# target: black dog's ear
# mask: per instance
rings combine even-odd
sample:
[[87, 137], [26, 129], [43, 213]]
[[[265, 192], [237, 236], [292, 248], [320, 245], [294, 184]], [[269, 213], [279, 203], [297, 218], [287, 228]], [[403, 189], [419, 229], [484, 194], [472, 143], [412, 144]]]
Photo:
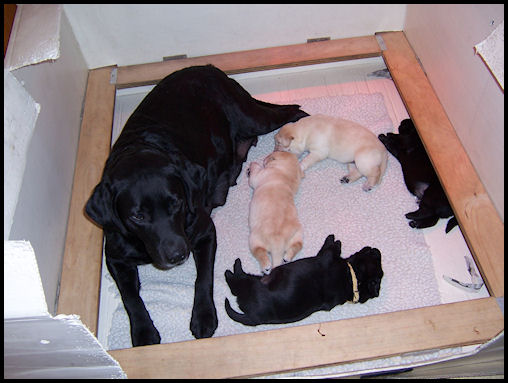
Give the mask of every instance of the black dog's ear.
[[195, 166], [188, 166], [183, 170], [178, 171], [178, 174], [180, 174], [185, 193], [186, 202], [190, 213], [195, 214], [197, 206], [201, 206], [203, 201], [199, 200], [201, 199], [202, 188], [198, 184], [201, 180], [205, 178], [202, 169]]
[[85, 208], [86, 213], [91, 219], [104, 228], [116, 231], [120, 231], [121, 233], [126, 234], [126, 229], [116, 213], [115, 202], [112, 194], [109, 188], [104, 181], [101, 181], [94, 189], [93, 193], [87, 202]]

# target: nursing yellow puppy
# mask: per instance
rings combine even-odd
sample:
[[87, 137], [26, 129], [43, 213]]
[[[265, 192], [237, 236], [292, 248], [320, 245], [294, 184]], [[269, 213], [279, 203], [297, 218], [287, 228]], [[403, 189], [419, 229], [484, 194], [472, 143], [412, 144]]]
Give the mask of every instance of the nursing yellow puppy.
[[374, 133], [357, 123], [339, 118], [318, 114], [305, 117], [294, 123], [285, 124], [275, 136], [275, 149], [289, 152], [299, 155], [306, 151], [310, 153], [301, 161], [300, 165], [303, 171], [319, 161], [329, 158], [348, 164], [349, 173], [341, 179], [342, 183], [354, 182], [364, 175], [367, 179], [362, 188], [365, 191], [370, 191], [375, 185], [379, 184], [387, 166], [388, 153], [386, 149]]
[[298, 219], [296, 207], [294, 203], [294, 197], [298, 189], [303, 174], [296, 155], [291, 153], [279, 151], [272, 153], [265, 158], [262, 165], [252, 161], [248, 169], [249, 184], [254, 190], [252, 199], [250, 203], [249, 220], [250, 231], [249, 246], [253, 256], [257, 259], [264, 274], [269, 274], [272, 268], [278, 266], [283, 262], [289, 262], [301, 249], [303, 245], [303, 228]]

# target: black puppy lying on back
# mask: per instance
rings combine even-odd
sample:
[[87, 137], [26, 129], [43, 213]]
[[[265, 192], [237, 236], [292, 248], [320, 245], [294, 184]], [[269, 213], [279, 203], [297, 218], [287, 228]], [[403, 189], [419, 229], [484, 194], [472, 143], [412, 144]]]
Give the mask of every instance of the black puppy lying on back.
[[341, 241], [334, 241], [334, 235], [329, 235], [316, 256], [302, 259], [276, 267], [269, 275], [261, 276], [246, 274], [242, 269], [240, 259], [236, 259], [233, 273], [227, 269], [225, 273], [226, 280], [233, 294], [237, 297], [238, 305], [244, 314], [234, 311], [226, 297], [225, 304], [226, 312], [232, 319], [245, 325], [253, 326], [261, 324], [276, 324], [296, 322], [320, 310], [329, 311], [336, 306], [349, 301], [362, 303], [379, 295], [380, 284], [383, 273], [381, 265], [381, 254], [377, 248], [365, 247], [347, 259], [341, 258]]
[[401, 165], [405, 183], [409, 191], [418, 198], [419, 210], [405, 214], [406, 218], [410, 219], [409, 225], [414, 228], [424, 228], [433, 226], [438, 222], [439, 218], [447, 218], [453, 216], [448, 222], [446, 228], [446, 234], [458, 224], [444, 191], [411, 119], [406, 119], [401, 122], [399, 129], [399, 134], [390, 133], [386, 134], [380, 134], [378, 137], [390, 153], [397, 158]]

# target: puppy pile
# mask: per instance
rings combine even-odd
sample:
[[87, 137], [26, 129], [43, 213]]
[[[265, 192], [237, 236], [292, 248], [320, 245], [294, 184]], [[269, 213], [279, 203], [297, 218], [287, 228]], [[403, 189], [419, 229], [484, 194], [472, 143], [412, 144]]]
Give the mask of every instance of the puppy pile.
[[[250, 230], [249, 244], [251, 252], [258, 261], [264, 274], [270, 273], [272, 264], [276, 267], [270, 275], [263, 278], [243, 272], [240, 259], [235, 260], [234, 274], [227, 270], [225, 276], [232, 293], [237, 296], [239, 306], [244, 315], [234, 311], [226, 298], [226, 312], [232, 319], [247, 325], [286, 323], [298, 321], [319, 310], [331, 310], [334, 306], [345, 303], [347, 295], [352, 295], [350, 301], [363, 303], [370, 298], [378, 296], [382, 272], [380, 250], [366, 247], [351, 257], [351, 262], [347, 263], [340, 257], [341, 249], [340, 241], [334, 242], [332, 234], [328, 236], [318, 255], [280, 267], [282, 261], [289, 263], [302, 248], [303, 232], [293, 200], [305, 171], [317, 162], [330, 158], [348, 165], [349, 173], [341, 179], [341, 183], [353, 182], [365, 176], [367, 180], [361, 189], [368, 191], [380, 183], [387, 166], [387, 151], [375, 135], [365, 127], [352, 121], [321, 114], [316, 114], [285, 124], [275, 136], [275, 151], [265, 158], [262, 167], [257, 163], [251, 163], [248, 172], [250, 186], [255, 189], [250, 204], [249, 222]], [[309, 153], [299, 164], [297, 156], [305, 152]], [[358, 282], [356, 276], [359, 271], [362, 277]], [[363, 294], [357, 297], [360, 287]], [[356, 273], [351, 263], [356, 263]]]

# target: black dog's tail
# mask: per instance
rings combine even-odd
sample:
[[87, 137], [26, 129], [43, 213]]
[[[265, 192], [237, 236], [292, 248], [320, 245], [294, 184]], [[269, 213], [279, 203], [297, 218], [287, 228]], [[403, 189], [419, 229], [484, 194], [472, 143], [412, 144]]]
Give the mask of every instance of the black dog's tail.
[[256, 323], [249, 318], [246, 314], [242, 314], [235, 311], [231, 306], [227, 297], [225, 300], [225, 308], [227, 313], [229, 317], [235, 321], [236, 321], [245, 325], [252, 326], [258, 325], [260, 323]]
[[300, 105], [294, 104], [276, 104], [270, 103], [255, 99], [256, 103], [260, 106], [266, 111], [271, 111], [277, 114], [272, 115], [277, 121], [275, 122], [284, 124], [290, 122], [295, 122], [301, 118], [309, 116], [309, 114], [302, 110]]

